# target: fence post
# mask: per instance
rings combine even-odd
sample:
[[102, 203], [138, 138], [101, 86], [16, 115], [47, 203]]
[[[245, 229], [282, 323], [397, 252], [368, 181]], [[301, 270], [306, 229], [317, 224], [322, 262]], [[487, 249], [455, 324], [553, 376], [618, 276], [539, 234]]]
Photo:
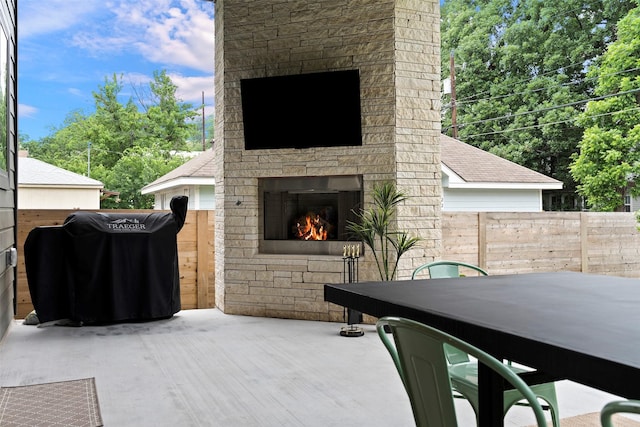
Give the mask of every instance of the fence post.
[[580, 212], [580, 240], [581, 262], [581, 272], [585, 273], [589, 273], [588, 252], [588, 217], [586, 212]]
[[487, 216], [486, 212], [478, 212], [478, 265], [483, 269], [487, 269], [487, 250], [486, 227]]
[[196, 276], [197, 308], [206, 308], [208, 305], [208, 248], [208, 210], [198, 210], [196, 219], [197, 251], [197, 274]]

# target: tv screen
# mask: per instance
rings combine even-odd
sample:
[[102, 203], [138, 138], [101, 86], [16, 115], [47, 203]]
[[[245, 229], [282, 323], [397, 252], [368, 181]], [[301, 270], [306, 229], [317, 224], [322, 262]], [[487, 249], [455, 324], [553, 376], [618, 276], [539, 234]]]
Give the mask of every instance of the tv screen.
[[245, 142], [245, 150], [263, 149], [326, 147], [335, 146], [362, 146], [361, 123], [359, 70], [349, 70], [295, 75], [246, 79], [241, 80], [241, 95]]

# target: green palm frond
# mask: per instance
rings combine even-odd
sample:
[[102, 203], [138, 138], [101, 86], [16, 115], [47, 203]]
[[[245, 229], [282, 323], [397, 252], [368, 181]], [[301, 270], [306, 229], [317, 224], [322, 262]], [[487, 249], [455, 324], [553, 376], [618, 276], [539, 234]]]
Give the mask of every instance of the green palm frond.
[[374, 204], [370, 209], [353, 212], [357, 221], [347, 221], [347, 230], [353, 239], [360, 240], [371, 249], [382, 281], [392, 280], [395, 275], [400, 257], [415, 246], [422, 240], [418, 237], [411, 237], [405, 232], [392, 231], [393, 220], [398, 205], [407, 199], [406, 195], [397, 189], [393, 182], [385, 182], [374, 186], [372, 193]]
[[405, 232], [399, 232], [401, 233], [396, 233], [397, 237], [396, 239], [390, 239], [390, 241], [396, 250], [397, 254], [400, 256], [405, 253], [412, 249], [421, 241], [421, 237], [411, 237]]
[[396, 188], [395, 184], [391, 182], [385, 182], [375, 187], [373, 192], [374, 204], [384, 211], [393, 212], [396, 206], [408, 198], [407, 196]]

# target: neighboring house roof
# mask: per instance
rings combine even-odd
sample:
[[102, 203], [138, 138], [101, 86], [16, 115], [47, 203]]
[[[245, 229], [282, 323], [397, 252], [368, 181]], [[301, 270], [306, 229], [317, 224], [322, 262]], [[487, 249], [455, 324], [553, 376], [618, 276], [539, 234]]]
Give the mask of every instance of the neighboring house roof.
[[212, 148], [203, 152], [175, 169], [164, 175], [142, 188], [141, 193], [146, 194], [158, 192], [169, 188], [187, 185], [215, 185], [214, 170], [214, 152]]
[[104, 187], [103, 183], [97, 180], [86, 177], [33, 158], [23, 157], [18, 157], [18, 184], [21, 186], [35, 186], [40, 187], [44, 186], [57, 187], [96, 188], [100, 189]]
[[441, 134], [441, 155], [442, 171], [448, 178], [448, 188], [492, 188], [515, 189], [533, 188], [542, 189], [562, 189], [562, 182], [522, 166], [448, 136]]
[[[563, 183], [559, 181], [448, 136], [441, 134], [441, 160], [442, 172], [446, 175], [448, 188], [468, 188], [537, 189], [562, 189]], [[142, 194], [154, 193], [170, 188], [187, 185], [215, 185], [214, 174], [214, 150], [209, 149], [149, 184], [142, 188]]]

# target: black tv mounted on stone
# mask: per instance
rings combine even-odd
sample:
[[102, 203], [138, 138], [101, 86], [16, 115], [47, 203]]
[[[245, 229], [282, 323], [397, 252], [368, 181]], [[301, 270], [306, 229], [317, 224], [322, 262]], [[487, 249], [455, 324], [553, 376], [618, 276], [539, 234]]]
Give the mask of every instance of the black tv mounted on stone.
[[362, 146], [359, 70], [353, 70], [315, 73], [246, 79], [241, 80], [241, 96], [245, 143], [245, 150], [344, 146]]

